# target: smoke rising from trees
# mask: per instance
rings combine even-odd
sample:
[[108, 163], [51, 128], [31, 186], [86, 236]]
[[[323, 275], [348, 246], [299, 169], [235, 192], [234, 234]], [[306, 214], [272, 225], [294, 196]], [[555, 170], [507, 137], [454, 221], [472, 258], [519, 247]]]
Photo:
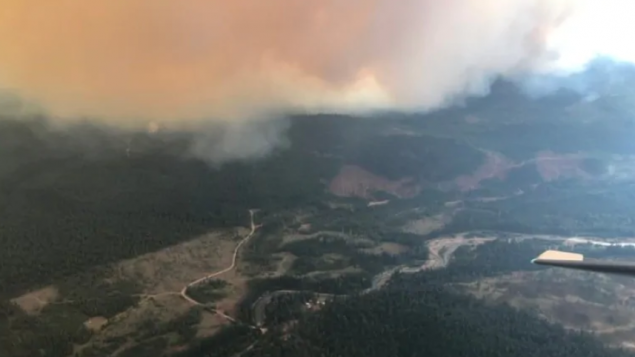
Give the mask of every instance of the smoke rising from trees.
[[239, 153], [242, 144], [232, 141], [264, 143], [258, 153], [277, 142], [270, 129], [259, 139], [259, 130], [240, 127], [258, 121], [268, 121], [278, 113], [334, 112], [359, 114], [378, 109], [421, 111], [440, 108], [466, 96], [487, 94], [492, 81], [500, 77], [524, 77], [534, 73], [563, 75], [583, 69], [585, 64], [600, 54], [623, 60], [635, 59], [635, 54], [619, 38], [635, 27], [625, 16], [633, 6], [628, 0], [407, 0], [398, 2], [385, 0], [315, 1], [275, 0], [264, 1], [182, 0], [112, 0], [44, 2], [37, 0], [3, 0], [0, 16], [0, 88], [40, 106], [58, 123], [88, 118], [120, 127], [146, 127], [150, 121], [178, 129], [198, 127], [203, 123], [227, 124], [232, 138], [223, 139], [223, 151], [241, 158], [254, 149]]

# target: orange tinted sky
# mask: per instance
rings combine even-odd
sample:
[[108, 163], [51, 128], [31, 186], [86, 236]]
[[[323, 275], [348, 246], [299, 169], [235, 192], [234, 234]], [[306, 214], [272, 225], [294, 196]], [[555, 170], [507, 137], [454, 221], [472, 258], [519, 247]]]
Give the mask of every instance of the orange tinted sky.
[[92, 115], [125, 122], [137, 119], [183, 119], [209, 116], [224, 118], [244, 117], [262, 110], [293, 107], [325, 107], [345, 110], [354, 107], [386, 104], [432, 106], [440, 104], [448, 97], [466, 90], [478, 91], [489, 75], [514, 69], [536, 49], [525, 42], [537, 29], [555, 23], [562, 10], [546, 3], [564, 3], [568, 0], [521, 0], [510, 2], [499, 0], [406, 0], [398, 2], [383, 0], [324, 0], [320, 1], [270, 0], [0, 0], [0, 87], [8, 87], [42, 104], [55, 114], [63, 116]]

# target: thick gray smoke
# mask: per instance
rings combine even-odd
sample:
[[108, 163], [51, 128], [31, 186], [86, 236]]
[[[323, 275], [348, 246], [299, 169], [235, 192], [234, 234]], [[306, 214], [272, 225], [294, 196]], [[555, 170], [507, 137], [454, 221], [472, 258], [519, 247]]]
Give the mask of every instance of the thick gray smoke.
[[191, 154], [212, 164], [220, 164], [229, 159], [235, 160], [256, 159], [266, 156], [274, 148], [284, 148], [289, 144], [285, 135], [290, 123], [285, 118], [273, 118], [268, 120], [262, 120], [246, 125], [242, 123], [225, 123], [220, 125], [202, 124], [199, 133], [195, 135], [193, 144], [191, 148]]

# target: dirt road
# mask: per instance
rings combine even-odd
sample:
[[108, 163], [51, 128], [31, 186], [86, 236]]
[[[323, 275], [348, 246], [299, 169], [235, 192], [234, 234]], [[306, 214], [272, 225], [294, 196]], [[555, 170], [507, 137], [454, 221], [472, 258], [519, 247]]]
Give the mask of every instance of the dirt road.
[[[235, 268], [239, 251], [242, 245], [248, 241], [253, 235], [257, 229], [261, 227], [261, 225], [256, 225], [254, 222], [254, 214], [259, 210], [255, 209], [249, 209], [251, 229], [250, 233], [241, 240], [235, 248], [233, 253], [232, 262], [229, 266], [219, 271], [214, 272], [207, 275], [189, 283], [181, 290], [180, 295], [186, 300], [191, 303], [195, 305], [204, 305], [204, 304], [195, 300], [187, 295], [187, 289], [195, 286], [210, 279], [223, 274], [232, 270]], [[235, 320], [222, 313], [218, 313], [231, 320]]]

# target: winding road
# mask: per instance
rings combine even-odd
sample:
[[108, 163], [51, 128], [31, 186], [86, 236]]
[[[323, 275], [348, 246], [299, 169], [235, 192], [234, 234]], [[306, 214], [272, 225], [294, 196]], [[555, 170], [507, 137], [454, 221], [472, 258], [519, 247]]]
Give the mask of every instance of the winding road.
[[[475, 246], [498, 239], [497, 234], [506, 233], [507, 239], [522, 240], [531, 238], [544, 240], [561, 241], [574, 240], [578, 238], [549, 235], [531, 235], [508, 232], [500, 232], [487, 236], [470, 237], [471, 232], [465, 232], [454, 236], [435, 239], [426, 243], [429, 253], [429, 260], [419, 267], [407, 267], [403, 265], [388, 269], [373, 278], [372, 286], [362, 292], [363, 294], [381, 289], [391, 278], [395, 272], [408, 273], [414, 273], [426, 270], [442, 269], [448, 265], [455, 251], [463, 245]], [[258, 209], [249, 209], [251, 230], [236, 246], [233, 252], [231, 264], [223, 269], [211, 273], [186, 284], [178, 294], [185, 300], [194, 305], [205, 307], [205, 303], [196, 300], [188, 295], [188, 289], [235, 269], [240, 249], [255, 233], [262, 225], [255, 225], [254, 216]], [[262, 328], [265, 318], [265, 308], [275, 297], [287, 294], [311, 293], [318, 298], [344, 297], [347, 295], [338, 295], [296, 290], [279, 290], [265, 293], [252, 304], [253, 320], [248, 325], [252, 328], [259, 328], [263, 334], [267, 330]], [[237, 322], [237, 320], [216, 309], [215, 313], [233, 322]], [[168, 294], [177, 294], [175, 291]]]
[[[585, 240], [578, 237], [569, 237], [553, 235], [533, 235], [508, 232], [498, 232], [484, 236], [478, 235], [470, 237], [473, 232], [465, 232], [451, 237], [445, 237], [431, 240], [426, 243], [429, 251], [429, 260], [419, 267], [409, 267], [402, 265], [388, 269], [373, 278], [372, 286], [360, 293], [364, 294], [381, 289], [392, 277], [396, 272], [407, 273], [416, 273], [421, 271], [445, 268], [450, 262], [455, 251], [462, 246], [475, 246], [498, 239], [501, 233], [506, 235], [505, 239], [521, 240], [528, 239], [537, 239], [561, 242], [569, 241], [573, 243], [578, 243]], [[313, 292], [300, 290], [278, 290], [265, 293], [252, 304], [252, 321], [243, 323], [253, 329], [258, 329], [263, 335], [268, 331], [264, 327], [266, 306], [276, 297], [287, 294], [311, 293], [315, 298], [329, 299], [349, 296]], [[205, 304], [195, 300], [187, 294], [187, 289], [230, 271], [236, 267], [237, 259], [240, 248], [248, 241], [261, 226], [254, 223], [254, 214], [258, 210], [250, 210], [251, 230], [248, 235], [243, 238], [234, 249], [231, 265], [221, 270], [209, 274], [189, 283], [181, 290], [180, 295], [187, 301], [195, 305], [204, 306]], [[233, 322], [239, 321], [216, 309], [215, 313]], [[254, 347], [255, 341], [244, 350], [234, 356], [241, 356]], [[635, 242], [628, 243], [635, 244]]]
[[[214, 272], [200, 278], [189, 283], [180, 291], [180, 295], [187, 301], [195, 305], [201, 306], [205, 304], [195, 300], [187, 294], [188, 288], [193, 287], [199, 284], [217, 276], [221, 275], [234, 269], [236, 265], [238, 253], [242, 245], [248, 241], [253, 235], [257, 229], [261, 227], [261, 225], [256, 225], [254, 222], [254, 214], [259, 210], [255, 209], [249, 209], [251, 229], [250, 233], [241, 240], [237, 245], [234, 250], [231, 264], [227, 267], [219, 271]], [[224, 317], [234, 321], [234, 319], [220, 312], [217, 312]]]

